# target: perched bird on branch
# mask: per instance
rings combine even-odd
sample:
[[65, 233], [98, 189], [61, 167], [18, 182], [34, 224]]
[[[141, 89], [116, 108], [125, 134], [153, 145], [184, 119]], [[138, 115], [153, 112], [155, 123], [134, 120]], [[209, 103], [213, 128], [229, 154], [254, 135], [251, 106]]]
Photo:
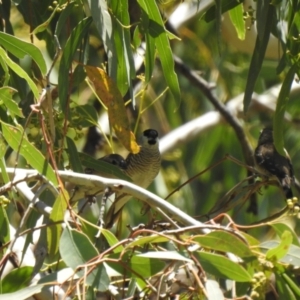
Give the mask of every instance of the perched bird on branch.
[[[143, 133], [139, 142], [140, 150], [138, 154], [129, 153], [125, 160], [120, 154], [110, 154], [99, 159], [100, 160], [118, 167], [121, 171], [131, 179], [133, 183], [141, 187], [146, 188], [150, 185], [159, 172], [161, 164], [161, 156], [159, 150], [158, 132], [153, 129], [146, 129]], [[118, 218], [124, 205], [130, 200], [131, 196], [123, 194], [118, 194], [105, 216], [104, 224], [108, 228], [112, 227]], [[74, 194], [70, 203], [74, 203], [80, 199], [100, 192], [99, 190], [87, 190], [81, 187]], [[108, 177], [116, 178], [115, 176], [101, 173], [91, 168], [86, 168], [84, 173]]]
[[[159, 172], [161, 165], [161, 156], [159, 150], [158, 132], [153, 129], [148, 129], [143, 132], [141, 139], [139, 143], [140, 147], [140, 152], [136, 154], [129, 153], [126, 159], [126, 168], [123, 169], [123, 172], [130, 177], [135, 184], [141, 187], [146, 188], [150, 185]], [[109, 209], [105, 217], [104, 225], [108, 228], [112, 227], [115, 222], [118, 218], [120, 216], [121, 210], [126, 203], [131, 197], [127, 195], [122, 194], [118, 195], [114, 202]]]
[[287, 199], [293, 198], [293, 194], [290, 186], [294, 183], [294, 176], [293, 167], [290, 159], [285, 149], [284, 148], [286, 155], [284, 156], [277, 151], [273, 142], [273, 132], [271, 128], [266, 128], [262, 130], [259, 138], [257, 147], [256, 147], [254, 155], [257, 167], [260, 172], [265, 175], [271, 178], [276, 178], [279, 182], [282, 188]]

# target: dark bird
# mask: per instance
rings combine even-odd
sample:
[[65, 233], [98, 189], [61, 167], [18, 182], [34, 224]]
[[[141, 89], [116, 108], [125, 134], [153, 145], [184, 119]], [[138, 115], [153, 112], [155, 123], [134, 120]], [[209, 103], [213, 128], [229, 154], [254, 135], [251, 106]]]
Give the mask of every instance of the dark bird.
[[259, 138], [257, 147], [256, 147], [254, 155], [257, 167], [260, 172], [270, 178], [270, 179], [275, 178], [278, 180], [284, 192], [287, 199], [293, 198], [293, 194], [290, 186], [294, 183], [294, 174], [292, 165], [288, 154], [285, 149], [285, 156], [279, 154], [275, 147], [273, 140], [273, 132], [271, 128], [266, 128], [262, 130]]
[[[139, 143], [140, 147], [140, 152], [136, 154], [129, 153], [126, 159], [126, 168], [123, 170], [125, 174], [129, 176], [135, 184], [141, 187], [146, 188], [150, 185], [159, 172], [161, 165], [161, 157], [159, 147], [158, 132], [153, 129], [148, 129], [143, 132], [143, 134]], [[105, 217], [105, 226], [108, 228], [113, 227], [112, 226], [118, 218], [120, 214], [121, 210], [126, 203], [131, 197], [127, 195], [119, 195], [109, 209]]]

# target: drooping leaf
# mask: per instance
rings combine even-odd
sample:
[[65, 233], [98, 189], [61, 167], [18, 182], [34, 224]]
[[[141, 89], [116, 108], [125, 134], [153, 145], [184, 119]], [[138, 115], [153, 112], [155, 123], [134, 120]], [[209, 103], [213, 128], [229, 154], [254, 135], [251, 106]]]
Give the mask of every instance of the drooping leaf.
[[66, 190], [62, 190], [56, 199], [53, 206], [50, 216], [49, 215], [50, 222], [49, 226], [47, 228], [47, 242], [48, 252], [51, 257], [55, 257], [54, 256], [57, 252], [59, 247], [59, 243], [62, 231], [62, 224], [51, 224], [59, 221], [63, 221], [64, 220], [64, 216], [67, 206], [67, 201], [69, 200], [69, 196], [67, 191]]
[[243, 5], [242, 3], [229, 10], [229, 15], [232, 22], [236, 30], [238, 37], [240, 40], [244, 40], [245, 38], [246, 31], [245, 24], [243, 17]]
[[85, 67], [88, 77], [93, 83], [96, 92], [98, 96], [103, 102], [106, 106], [108, 110], [109, 119], [110, 123], [114, 130], [118, 138], [122, 143], [126, 149], [133, 153], [139, 153], [139, 147], [136, 142], [134, 134], [130, 130], [130, 126], [122, 96], [113, 80], [100, 68], [89, 66]]
[[59, 89], [59, 96], [60, 104], [62, 111], [66, 110], [67, 101], [69, 90], [70, 83], [69, 74], [69, 70], [71, 66], [74, 56], [81, 41], [86, 34], [90, 25], [92, 21], [92, 18], [86, 18], [79, 22], [78, 24], [73, 30], [64, 47], [59, 69], [58, 83]]
[[73, 140], [71, 139], [67, 136], [66, 138], [68, 147], [69, 160], [71, 167], [73, 171], [79, 173], [83, 173], [83, 169], [80, 161], [76, 146]]
[[284, 231], [281, 237], [281, 239], [280, 244], [276, 247], [272, 249], [269, 249], [266, 254], [266, 258], [269, 260], [273, 260], [277, 261], [284, 257], [287, 253], [291, 244], [292, 244], [292, 240], [293, 238], [291, 233], [289, 232], [291, 231]]
[[86, 0], [89, 9], [97, 30], [99, 33], [103, 42], [103, 46], [104, 46], [108, 61], [108, 73], [111, 78], [116, 81], [117, 79], [117, 68], [118, 62], [117, 57], [116, 48], [113, 35], [114, 31], [112, 20], [109, 11], [106, 0], [92, 1], [94, 0]]
[[275, 14], [275, 8], [268, 0], [258, 1], [258, 4], [262, 2], [269, 4], [263, 5], [259, 5], [261, 12], [260, 11], [261, 21], [260, 28], [261, 32], [257, 35], [255, 46], [252, 57], [248, 73], [247, 80], [244, 97], [244, 113], [246, 113], [250, 104], [256, 81], [260, 72], [265, 54], [271, 31], [273, 18]]
[[[28, 163], [41, 174], [45, 175], [47, 179], [57, 186], [58, 184], [57, 178], [55, 173], [53, 169], [49, 163], [39, 150], [37, 149], [27, 140], [26, 135], [23, 135], [23, 128], [22, 130], [19, 128], [3, 122], [1, 122], [3, 135], [6, 141], [14, 151], [19, 151], [21, 155], [25, 158]], [[21, 147], [19, 146], [22, 142]]]
[[114, 38], [116, 46], [116, 50], [118, 62], [117, 69], [117, 85], [123, 97], [129, 88], [134, 107], [135, 106], [133, 90], [131, 82], [131, 79], [135, 77], [135, 69], [131, 47], [130, 28], [130, 20], [128, 10], [128, 1], [126, 0], [122, 1], [114, 0], [111, 3], [111, 7], [114, 15], [113, 24], [115, 28], [114, 33]]
[[297, 67], [295, 63], [289, 70], [282, 84], [278, 98], [275, 112], [273, 122], [273, 131], [274, 143], [277, 151], [283, 155], [285, 156], [284, 145], [283, 141], [284, 119], [284, 115], [289, 98], [290, 91], [291, 87]]
[[138, 2], [141, 7], [147, 14], [149, 18], [149, 25], [148, 32], [155, 40], [155, 45], [158, 52], [162, 67], [165, 79], [175, 101], [175, 110], [179, 107], [181, 99], [180, 89], [177, 76], [174, 69], [174, 62], [170, 45], [167, 33], [165, 29], [163, 21], [155, 0], [138, 0]]
[[31, 43], [26, 42], [16, 37], [3, 32], [0, 32], [0, 45], [2, 46], [8, 51], [14, 55], [19, 58], [23, 58], [27, 55], [31, 57], [36, 63], [40, 69], [42, 73], [42, 74], [46, 74], [47, 70], [46, 63], [44, 57], [41, 52], [40, 49]]
[[14, 118], [15, 116], [24, 117], [22, 111], [18, 106], [16, 102], [14, 101], [12, 97], [15, 92], [17, 92], [16, 90], [10, 87], [3, 87], [1, 88], [0, 89], [0, 102], [4, 101], [3, 102], [6, 107], [9, 114]]
[[36, 99], [38, 99], [39, 95], [38, 89], [34, 82], [33, 81], [29, 76], [20, 66], [10, 59], [6, 52], [5, 52], [3, 48], [0, 47], [0, 52], [1, 60], [5, 62], [9, 68], [13, 70], [18, 76], [25, 79], [33, 93]]

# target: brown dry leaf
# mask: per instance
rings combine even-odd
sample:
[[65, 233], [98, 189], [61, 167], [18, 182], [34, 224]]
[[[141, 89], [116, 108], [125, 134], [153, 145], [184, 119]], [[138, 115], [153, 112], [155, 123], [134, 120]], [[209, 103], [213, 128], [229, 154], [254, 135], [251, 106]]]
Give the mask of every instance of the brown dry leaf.
[[89, 79], [94, 84], [95, 90], [99, 98], [101, 99], [108, 109], [109, 121], [116, 135], [121, 142], [128, 151], [135, 154], [139, 152], [140, 148], [137, 144], [135, 138], [134, 134], [131, 132], [128, 120], [124, 103], [122, 96], [113, 80], [109, 77], [103, 69], [97, 67], [89, 66], [85, 66], [86, 72]]

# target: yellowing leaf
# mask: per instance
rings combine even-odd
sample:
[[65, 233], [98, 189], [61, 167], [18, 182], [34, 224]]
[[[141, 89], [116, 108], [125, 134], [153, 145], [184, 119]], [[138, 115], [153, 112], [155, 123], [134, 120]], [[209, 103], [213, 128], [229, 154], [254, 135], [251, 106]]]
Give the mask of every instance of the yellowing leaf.
[[116, 85], [111, 78], [107, 75], [105, 71], [100, 68], [95, 67], [91, 66], [85, 66], [86, 71], [87, 75], [90, 80], [94, 85], [96, 93], [101, 100], [106, 106], [108, 110], [109, 120], [110, 124], [118, 138], [127, 150], [133, 153], [138, 153], [140, 149], [135, 140], [134, 134], [130, 131], [130, 127], [125, 108], [124, 102], [121, 94]]

